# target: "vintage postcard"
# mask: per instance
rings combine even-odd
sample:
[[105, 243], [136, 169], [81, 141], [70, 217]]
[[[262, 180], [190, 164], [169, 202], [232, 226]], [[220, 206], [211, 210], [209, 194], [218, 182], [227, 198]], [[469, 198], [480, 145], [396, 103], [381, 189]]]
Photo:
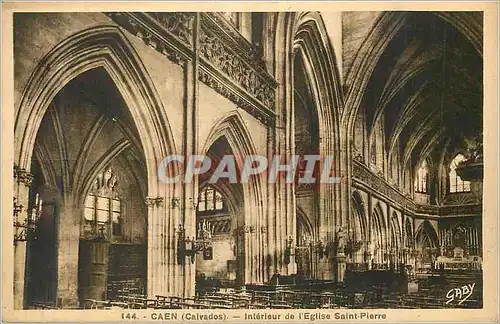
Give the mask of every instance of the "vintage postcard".
[[3, 3], [2, 10], [2, 303], [2, 320], [9, 322], [276, 322], [498, 322], [498, 3], [497, 2], [286, 2], [40, 3]]

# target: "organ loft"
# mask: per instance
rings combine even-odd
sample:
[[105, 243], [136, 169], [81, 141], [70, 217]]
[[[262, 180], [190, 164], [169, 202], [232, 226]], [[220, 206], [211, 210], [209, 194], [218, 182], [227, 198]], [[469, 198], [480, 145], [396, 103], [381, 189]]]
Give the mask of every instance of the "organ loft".
[[[352, 307], [409, 308], [482, 307], [483, 225], [483, 13], [477, 12], [339, 12], [142, 12], [14, 13], [14, 114], [13, 199], [14, 302], [17, 309], [48, 308], [327, 308]], [[272, 165], [240, 181], [248, 157], [267, 163], [277, 156], [281, 164], [318, 155], [317, 168], [328, 166], [332, 181], [321, 181], [317, 169], [282, 167], [271, 182]], [[176, 173], [191, 172], [186, 161], [193, 156], [204, 156], [238, 170], [212, 181], [224, 169], [210, 168], [193, 174], [192, 181], [170, 181]], [[476, 282], [468, 301], [447, 303], [446, 291], [465, 282]], [[298, 181], [309, 174], [319, 181]], [[167, 157], [176, 157], [178, 163], [163, 163]], [[259, 164], [247, 164], [254, 172]]]

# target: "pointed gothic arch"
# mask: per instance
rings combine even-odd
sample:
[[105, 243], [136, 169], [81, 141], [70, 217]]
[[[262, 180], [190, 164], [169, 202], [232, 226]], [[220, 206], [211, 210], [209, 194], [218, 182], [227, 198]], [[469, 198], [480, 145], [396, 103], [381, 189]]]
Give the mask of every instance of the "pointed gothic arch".
[[[244, 239], [245, 254], [244, 257], [244, 276], [242, 280], [246, 283], [260, 281], [266, 276], [265, 269], [263, 262], [266, 252], [263, 248], [264, 244], [264, 234], [260, 228], [267, 225], [267, 221], [263, 207], [263, 200], [265, 199], [263, 187], [263, 181], [260, 176], [250, 176], [248, 183], [241, 184], [243, 192], [243, 215], [241, 231], [254, 229], [257, 237], [257, 240], [251, 239], [245, 234]], [[225, 138], [232, 151], [235, 158], [236, 167], [239, 171], [243, 166], [245, 158], [248, 156], [257, 154], [253, 139], [247, 127], [243, 118], [239, 112], [236, 110], [227, 114], [214, 124], [208, 135], [200, 152], [208, 152], [210, 146], [220, 138]]]
[[405, 233], [404, 234], [405, 242], [405, 246], [406, 248], [410, 248], [414, 247], [414, 236], [413, 227], [411, 222], [409, 218], [406, 218], [405, 221], [404, 229]]
[[375, 244], [375, 251], [374, 256], [375, 262], [381, 264], [386, 261], [388, 244], [387, 237], [387, 228], [385, 220], [385, 215], [381, 206], [380, 202], [378, 202], [373, 209], [371, 223], [371, 233], [372, 243]]
[[18, 167], [28, 170], [39, 125], [50, 103], [55, 96], [68, 82], [84, 72], [99, 67], [104, 68], [114, 82], [130, 111], [139, 132], [146, 159], [149, 182], [149, 195], [157, 190], [158, 184], [156, 173], [159, 162], [168, 154], [175, 154], [175, 146], [174, 141], [165, 110], [151, 79], [137, 54], [121, 30], [114, 26], [98, 26], [81, 31], [67, 38], [50, 51], [40, 62], [34, 70], [23, 92], [15, 120], [15, 162]]
[[368, 226], [368, 222], [365, 213], [365, 205], [360, 193], [356, 189], [352, 195], [351, 209], [353, 213], [351, 223], [355, 224], [354, 231], [356, 240], [360, 240], [364, 243], [369, 241], [368, 234], [369, 233]]
[[399, 224], [397, 212], [393, 212], [393, 213], [390, 219], [391, 239], [391, 240], [390, 244], [391, 248], [401, 249], [403, 246], [403, 241], [402, 232]]
[[[340, 113], [343, 109], [342, 90], [335, 58], [335, 53], [330, 41], [321, 15], [317, 12], [305, 12], [296, 14], [293, 19], [290, 39], [292, 43], [291, 52], [294, 58], [299, 55], [302, 59], [302, 63], [315, 107], [318, 124], [319, 151], [326, 156], [335, 156], [334, 172], [337, 176], [341, 174], [341, 167], [340, 132], [333, 131], [333, 136], [327, 134], [332, 134], [332, 130], [340, 130]], [[318, 202], [324, 201], [324, 204], [319, 204], [319, 215], [327, 215], [326, 227], [332, 224], [345, 225], [347, 219], [337, 218], [344, 214], [340, 212], [342, 206], [336, 206], [333, 202], [334, 197], [341, 194], [338, 187], [323, 185], [319, 190]], [[329, 210], [333, 211], [334, 215], [329, 215]], [[292, 70], [292, 79], [295, 72]]]
[[435, 229], [428, 220], [426, 220], [421, 223], [417, 230], [415, 235], [415, 239], [416, 245], [420, 248], [426, 247], [433, 248], [439, 248], [439, 241], [437, 233]]
[[[134, 48], [119, 27], [102, 25], [82, 30], [66, 38], [43, 57], [33, 71], [24, 89], [16, 111], [14, 129], [14, 160], [15, 168], [30, 172], [36, 137], [43, 118], [56, 95], [71, 81], [91, 70], [103, 69], [112, 81], [120, 94], [139, 134], [140, 145], [144, 153], [147, 177], [147, 195], [155, 197], [159, 201], [167, 197], [175, 195], [175, 191], [180, 189], [174, 186], [167, 188], [158, 181], [157, 170], [159, 164], [165, 156], [176, 152], [174, 140], [163, 104], [151, 78]], [[148, 208], [148, 254], [152, 253], [157, 242], [153, 240], [161, 228], [153, 226], [158, 216], [158, 208]], [[153, 296], [153, 290], [162, 292], [162, 287], [156, 287], [151, 279], [157, 277], [152, 259], [148, 257], [148, 294]], [[60, 278], [71, 281], [77, 280], [76, 270], [61, 266], [58, 270]], [[74, 293], [70, 288], [63, 292], [69, 300], [68, 305], [75, 302]], [[107, 162], [102, 161], [93, 168], [95, 172]], [[28, 195], [28, 190], [16, 192], [19, 197]], [[123, 147], [115, 149], [114, 156], [121, 151]], [[78, 235], [72, 235], [72, 240], [78, 239]], [[17, 293], [22, 299], [23, 294]], [[87, 185], [91, 181], [88, 177]]]

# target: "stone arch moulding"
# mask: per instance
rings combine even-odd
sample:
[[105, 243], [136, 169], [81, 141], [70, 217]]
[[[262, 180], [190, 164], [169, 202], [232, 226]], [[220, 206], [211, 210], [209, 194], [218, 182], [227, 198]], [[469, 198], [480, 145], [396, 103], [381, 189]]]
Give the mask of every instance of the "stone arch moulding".
[[[326, 155], [339, 151], [340, 142], [336, 135], [332, 138], [325, 135], [333, 129], [339, 129], [339, 118], [343, 105], [343, 96], [339, 73], [336, 64], [334, 52], [329, 40], [322, 18], [318, 12], [306, 12], [302, 13], [279, 13], [276, 17], [276, 31], [273, 36], [273, 45], [275, 52], [275, 77], [285, 88], [284, 106], [291, 110], [293, 98], [293, 73], [288, 72], [293, 65], [294, 56], [298, 54], [302, 55], [307, 76], [310, 80], [313, 99], [318, 113], [320, 138]], [[277, 110], [277, 114], [283, 116], [291, 116], [290, 112], [281, 111]], [[284, 55], [276, 56], [282, 52], [278, 49], [284, 49]]]
[[[439, 11], [434, 13], [453, 26], [470, 42], [481, 57], [483, 56], [483, 26], [481, 12], [475, 12], [473, 17], [465, 15], [459, 12], [447, 11]], [[468, 14], [471, 15], [470, 11]]]
[[364, 201], [359, 191], [358, 190], [354, 190], [351, 198], [352, 199], [351, 203], [354, 204], [350, 207], [356, 209], [358, 214], [359, 215], [352, 215], [359, 218], [360, 226], [362, 226], [362, 230], [361, 228], [362, 233], [365, 237], [364, 236], [365, 240], [369, 230], [369, 224], [368, 220], [366, 216], [367, 215]]
[[412, 246], [414, 243], [414, 236], [415, 236], [412, 222], [410, 218], [409, 217], [405, 217], [404, 220], [404, 232], [405, 244], [408, 246]]
[[430, 240], [433, 245], [433, 247], [439, 247], [439, 237], [434, 227], [429, 221], [425, 220], [419, 226], [415, 234], [415, 242], [416, 244], [420, 244], [422, 243], [423, 235], [428, 235]]
[[221, 137], [225, 137], [233, 150], [234, 155], [239, 154], [236, 159], [237, 167], [242, 167], [244, 162], [241, 158], [247, 155], [253, 155], [257, 154], [255, 143], [241, 113], [237, 109], [229, 112], [223, 116], [212, 126], [205, 140], [201, 139], [203, 144], [198, 152], [201, 154], [205, 154], [213, 143]]
[[356, 208], [358, 208], [360, 213], [363, 218], [365, 218], [367, 214], [366, 211], [366, 207], [365, 203], [361, 194], [358, 190], [354, 190], [352, 194], [352, 198], [356, 203], [357, 204]]
[[389, 242], [387, 240], [388, 238], [387, 216], [383, 209], [380, 202], [377, 202], [374, 207], [373, 209], [372, 216], [372, 223], [375, 227], [378, 226], [380, 231], [381, 238], [384, 245], [385, 248]]
[[77, 188], [76, 198], [80, 204], [83, 204], [84, 200], [88, 193], [92, 185], [93, 180], [97, 177], [98, 173], [102, 172], [102, 171], [107, 165], [130, 145], [127, 140], [122, 140], [114, 146], [109, 149], [91, 168], [86, 176], [82, 182], [82, 186]]
[[402, 246], [403, 240], [403, 238], [398, 216], [396, 212], [393, 212], [391, 217], [390, 220], [390, 227], [391, 225], [393, 232], [394, 230], [395, 239], [397, 243], [398, 246]]
[[311, 234], [313, 239], [316, 238], [317, 234], [317, 230], [313, 225], [311, 221], [307, 215], [301, 207], [297, 206], [297, 218], [299, 218], [300, 217], [306, 230]]
[[380, 221], [381, 221], [385, 228], [387, 228], [388, 220], [387, 222], [388, 216], [386, 212], [385, 212], [381, 202], [377, 200], [373, 208], [373, 211], [378, 213], [379, 217], [381, 217]]
[[[314, 100], [317, 107], [320, 131], [320, 137], [326, 140], [324, 133], [335, 129], [339, 129], [339, 118], [340, 112], [343, 106], [341, 83], [333, 49], [330, 44], [322, 19], [319, 13], [308, 12], [300, 14], [296, 17], [292, 53], [295, 55], [301, 54], [304, 62], [306, 74], [309, 79]], [[331, 144], [327, 142], [326, 149], [338, 150], [338, 143], [337, 136], [339, 135], [334, 134], [334, 140]], [[324, 91], [328, 93], [321, 93]]]
[[[258, 273], [259, 269], [265, 269], [263, 265], [258, 266], [262, 260], [265, 253], [263, 246], [265, 235], [261, 229], [267, 225], [267, 219], [265, 219], [266, 201], [261, 177], [257, 176], [251, 176], [248, 182], [242, 184], [244, 201], [243, 203], [244, 207], [243, 213], [244, 225], [240, 230], [257, 234], [254, 236], [245, 235], [245, 282], [254, 282], [262, 280], [263, 273]], [[236, 110], [234, 110], [225, 115], [217, 122], [213, 126], [200, 151], [203, 154], [208, 151], [211, 145], [221, 137], [225, 137], [232, 150], [235, 157], [236, 168], [242, 169], [245, 157], [252, 155], [256, 155], [257, 151], [252, 137], [241, 114]]]
[[55, 96], [68, 82], [82, 73], [95, 68], [104, 68], [111, 77], [127, 105], [130, 111], [139, 133], [146, 160], [148, 179], [149, 195], [156, 195], [158, 190], [158, 181], [156, 176], [158, 165], [167, 154], [175, 154], [175, 142], [162, 103], [152, 81], [135, 50], [117, 26], [99, 26], [80, 31], [56, 46], [41, 60], [33, 72], [23, 92], [15, 124], [15, 162], [19, 167], [29, 170], [35, 140], [39, 125], [50, 103]]
[[[306, 78], [307, 79], [315, 106], [318, 123], [319, 151], [326, 156], [334, 156], [334, 171], [337, 176], [342, 176], [343, 154], [340, 148], [340, 113], [343, 108], [343, 94], [340, 79], [340, 74], [336, 65], [335, 54], [326, 30], [323, 20], [318, 12], [304, 12], [287, 16], [290, 20], [288, 24], [292, 26], [288, 31], [290, 35], [285, 38], [292, 44], [286, 46], [290, 54], [286, 56], [290, 61], [286, 65], [293, 69], [293, 61], [296, 55], [301, 55]], [[349, 199], [339, 199], [342, 195], [347, 198], [350, 193], [344, 183], [339, 184], [321, 184], [319, 192], [319, 214], [327, 216], [324, 224], [329, 228], [341, 226], [347, 226], [347, 214], [349, 210]], [[294, 71], [288, 75], [288, 82], [293, 85]], [[286, 95], [291, 97], [287, 102], [293, 102], [293, 92]], [[286, 112], [286, 116], [292, 116], [293, 112]], [[292, 104], [289, 109], [294, 109]]]
[[[243, 167], [244, 159], [247, 156], [257, 154], [253, 139], [248, 129], [245, 124], [244, 120], [240, 113], [236, 110], [234, 110], [222, 117], [219, 121], [215, 123], [211, 130], [200, 151], [202, 153], [207, 152], [211, 145], [218, 139], [224, 136], [235, 154], [236, 167], [240, 169]], [[263, 199], [261, 185], [262, 185], [260, 177], [250, 177], [248, 184], [243, 186], [245, 197], [251, 197], [260, 207], [262, 199]], [[251, 196], [247, 196], [247, 194], [251, 194]]]

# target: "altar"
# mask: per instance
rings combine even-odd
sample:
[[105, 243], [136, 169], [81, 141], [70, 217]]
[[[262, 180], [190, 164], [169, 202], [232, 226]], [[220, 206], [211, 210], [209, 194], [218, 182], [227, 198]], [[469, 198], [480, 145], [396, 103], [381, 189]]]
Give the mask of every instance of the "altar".
[[482, 270], [482, 259], [480, 256], [470, 255], [465, 256], [462, 248], [457, 247], [453, 251], [453, 257], [438, 256], [434, 265], [434, 268], [438, 270], [440, 269], [445, 270], [475, 270], [479, 271]]

